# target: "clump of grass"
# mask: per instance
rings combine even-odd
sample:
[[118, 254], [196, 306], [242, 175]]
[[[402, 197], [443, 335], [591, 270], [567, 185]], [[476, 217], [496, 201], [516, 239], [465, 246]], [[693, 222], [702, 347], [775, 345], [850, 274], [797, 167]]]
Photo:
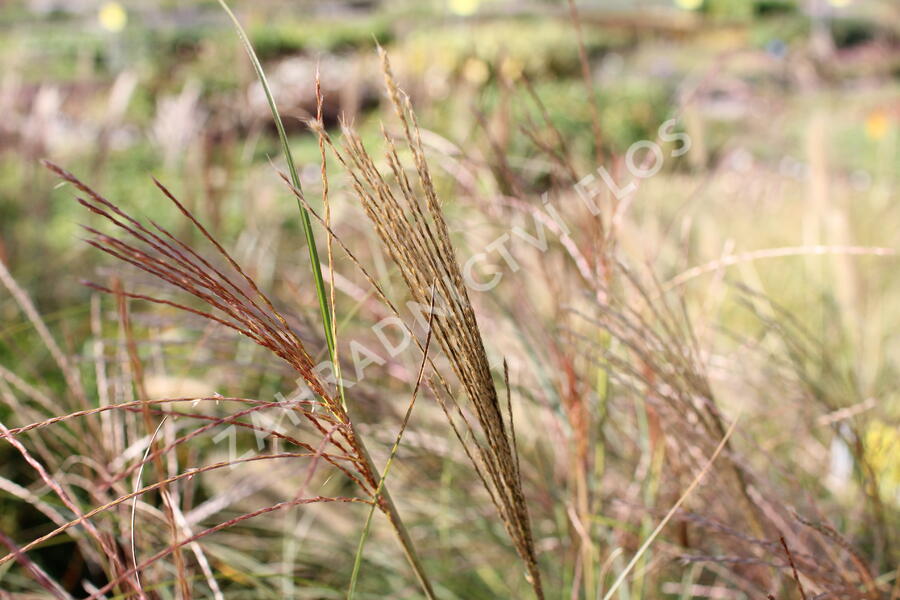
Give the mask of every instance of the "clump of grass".
[[[616, 344], [601, 344], [577, 332], [572, 332], [579, 345], [609, 371], [620, 391], [632, 399], [645, 428], [650, 454], [669, 469], [666, 476], [679, 487], [685, 475], [696, 471], [717, 440], [721, 440], [724, 467], [704, 488], [701, 511], [680, 510], [671, 514], [675, 522], [681, 522], [681, 560], [685, 563], [733, 565], [730, 569], [746, 588], [773, 589], [778, 583], [772, 572], [757, 567], [763, 564], [788, 575], [802, 591], [801, 578], [814, 588], [818, 598], [879, 598], [876, 583], [870, 571], [849, 544], [828, 525], [813, 522], [800, 514], [819, 510], [813, 499], [797, 500], [803, 496], [798, 489], [795, 496], [776, 486], [771, 474], [757, 470], [758, 460], [773, 473], [796, 468], [780, 464], [772, 454], [743, 451], [728, 438], [721, 405], [710, 380], [709, 356], [704, 353], [680, 297], [671, 297], [655, 279], [646, 284], [632, 268], [617, 262], [614, 277], [626, 287], [609, 296], [609, 303], [592, 315], [573, 309], [579, 319], [608, 333]], [[787, 342], [791, 352], [808, 341], [796, 333]], [[783, 323], [795, 326], [794, 317], [782, 313]], [[688, 533], [693, 527], [703, 532], [700, 537]], [[767, 355], [764, 359], [773, 362], [785, 359]], [[811, 536], [809, 529], [829, 533]], [[788, 550], [786, 536], [793, 549]]]
[[456, 405], [444, 381], [438, 394], [449, 421], [468, 454], [527, 570], [528, 578], [538, 598], [544, 598], [544, 594], [520, 472], [513, 423], [504, 416], [476, 318], [463, 280], [437, 194], [426, 160], [418, 125], [408, 97], [397, 87], [386, 52], [380, 49], [386, 92], [402, 125], [405, 144], [412, 155], [418, 182], [413, 182], [408, 176], [392, 137], [385, 132], [386, 158], [396, 185], [392, 185], [379, 170], [357, 133], [345, 124], [341, 149], [328, 138], [331, 147], [352, 178], [354, 190], [383, 245], [398, 267], [414, 300], [422, 306], [430, 306], [434, 297], [440, 299], [439, 307], [432, 308], [434, 337], [442, 348], [478, 420], [475, 425], [456, 407], [457, 417], [452, 415], [445, 402]]
[[[202, 301], [208, 310], [195, 308], [185, 303], [150, 295], [118, 290], [94, 283], [87, 284], [100, 291], [169, 306], [204, 318], [229, 328], [267, 349], [287, 363], [317, 398], [290, 407], [309, 422], [322, 437], [318, 448], [303, 443], [306, 449], [319, 455], [349, 477], [365, 495], [371, 496], [398, 532], [405, 549], [413, 553], [412, 546], [380, 477], [361, 441], [341, 398], [331, 391], [315, 372], [313, 360], [303, 343], [271, 301], [224, 248], [182, 203], [177, 200], [162, 184], [154, 180], [160, 190], [198, 231], [228, 265], [228, 269], [220, 269], [190, 246], [156, 223], [146, 226], [103, 197], [66, 170], [48, 162], [48, 168], [84, 194], [78, 202], [111, 223], [123, 234], [119, 237], [105, 234], [92, 227], [84, 227], [91, 235], [89, 244], [123, 262], [130, 264]], [[422, 572], [423, 587], [431, 596], [430, 585]], [[339, 461], [336, 456], [347, 457], [347, 461]], [[416, 564], [417, 572], [423, 568]]]
[[[383, 469], [375, 467], [341, 384], [334, 389], [315, 372], [311, 340], [296, 331], [248, 272], [168, 190], [156, 183], [199, 236], [200, 245], [132, 216], [56, 166], [49, 167], [81, 192], [81, 203], [113, 226], [115, 234], [88, 227], [89, 243], [188, 297], [124, 291], [118, 283], [90, 284], [118, 300], [120, 328], [116, 383], [107, 382], [102, 350], [96, 364], [98, 407], [74, 357], [58, 345], [1, 263], [0, 278], [34, 326], [62, 374], [68, 396], [59, 399], [0, 366], [0, 399], [19, 421], [0, 428], [11, 454], [38, 473], [35, 487], [0, 478], [0, 489], [39, 510], [56, 527], [27, 542], [0, 533], [1, 566], [18, 561], [13, 587], [26, 575], [53, 597], [67, 597], [74, 584], [59, 585], [35, 554], [58, 535], [70, 534], [88, 563], [103, 566], [102, 583], [83, 585], [91, 599], [115, 590], [120, 596], [152, 597], [158, 585], [185, 599], [198, 566], [216, 600], [223, 597], [216, 578], [264, 590], [266, 575], [235, 579], [228, 553], [212, 551], [209, 562], [197, 540], [267, 513], [311, 503], [362, 503], [369, 514], [352, 556], [357, 535], [328, 535], [354, 559], [348, 597], [354, 596], [373, 514], [385, 514], [428, 598], [435, 596], [385, 484], [429, 367], [431, 389], [441, 405], [420, 437], [439, 437], [448, 420], [461, 445], [416, 448], [442, 470], [441, 501], [434, 501], [432, 483], [419, 469], [400, 489], [409, 503], [428, 493], [416, 512], [438, 533], [442, 561], [429, 564], [429, 573], [443, 569], [445, 590], [465, 598], [504, 598], [501, 571], [488, 556], [507, 546], [471, 527], [444, 538], [447, 525], [484, 515], [471, 500], [483, 486], [522, 561], [536, 596], [601, 598], [710, 597], [864, 599], [898, 596], [892, 496], [879, 492], [863, 414], [892, 389], [868, 391], [818, 337], [797, 326], [792, 313], [754, 296], [766, 341], [784, 347], [757, 370], [748, 341], [730, 358], [694, 330], [682, 287], [688, 280], [746, 260], [794, 255], [797, 248], [761, 250], [687, 270], [664, 286], [627, 268], [618, 240], [622, 227], [630, 199], [590, 219], [570, 219], [571, 229], [548, 227], [554, 234], [516, 294], [500, 292], [483, 304], [497, 303], [501, 312], [476, 320], [437, 192], [439, 173], [430, 169], [410, 99], [398, 88], [385, 55], [381, 56], [388, 97], [402, 128], [399, 137], [384, 133], [385, 161], [374, 158], [352, 126], [335, 142], [324, 130], [321, 94], [313, 127], [323, 153], [329, 147], [347, 170], [349, 185], [404, 280], [408, 293], [430, 316], [421, 358], [412, 395]], [[313, 394], [284, 403], [232, 398], [150, 398], [142, 389], [142, 367], [126, 298], [171, 306], [217, 329], [229, 328], [281, 359]], [[226, 518], [199, 532], [182, 525], [178, 511], [192, 505], [191, 477], [238, 464], [284, 461], [293, 466], [301, 458], [311, 464], [294, 497]], [[537, 197], [545, 191], [496, 145], [496, 174], [475, 157], [452, 156], [470, 168], [469, 190], [490, 216], [483, 225], [509, 229], [503, 207], [538, 216]], [[329, 357], [339, 371], [332, 241], [352, 251], [332, 230], [330, 205], [324, 205], [331, 290], [326, 291], [309, 216], [317, 215], [304, 196], [278, 112], [252, 47], [243, 39], [268, 97], [287, 162], [286, 178], [298, 202]], [[279, 439], [297, 450], [208, 463], [179, 472], [182, 450], [204, 457], [202, 445], [185, 445], [225, 423]], [[525, 340], [521, 353], [534, 367], [516, 395], [528, 403], [528, 419], [513, 426], [511, 393], [504, 404], [485, 352], [485, 338], [502, 328]], [[544, 123], [522, 128], [546, 164], [550, 196], [566, 197], [584, 169], [530, 86]], [[824, 484], [824, 441], [844, 441], [854, 461], [858, 501], [853, 507]], [[318, 462], [330, 464], [351, 493], [302, 497]], [[273, 431], [239, 420], [270, 408], [289, 408], [301, 433]], [[142, 557], [153, 527], [129, 522], [127, 505], [155, 516], [154, 525], [171, 536]], [[220, 418], [186, 410], [184, 404], [241, 403], [241, 409]], [[277, 552], [260, 544], [245, 554], [248, 561], [277, 563]], [[456, 478], [455, 460], [470, 461], [478, 478]], [[312, 547], [307, 558], [330, 567], [335, 555]], [[91, 321], [96, 344], [103, 345], [98, 297]], [[548, 314], [529, 289], [552, 289]], [[538, 551], [553, 548], [552, 568], [538, 569]], [[745, 412], [739, 430], [726, 415], [737, 402]], [[323, 196], [342, 194], [340, 178], [330, 193], [322, 155]], [[374, 279], [364, 272], [386, 306], [400, 314]], [[153, 483], [142, 484], [143, 466], [156, 466]], [[434, 364], [451, 366], [454, 390]], [[436, 340], [446, 358], [431, 358], [430, 341]], [[291, 559], [285, 559], [284, 579], [297, 576]], [[516, 198], [484, 193], [493, 187], [510, 190]], [[886, 388], [896, 379], [889, 363], [882, 378]], [[179, 556], [181, 547], [194, 551], [196, 565]], [[111, 415], [128, 417], [123, 426], [104, 420]], [[298, 535], [278, 529], [278, 535], [294, 544]], [[174, 416], [188, 432], [175, 438]], [[407, 593], [390, 581], [390, 597]], [[597, 155], [602, 142], [593, 119]], [[579, 209], [560, 205], [568, 217]], [[152, 504], [157, 493], [165, 514]], [[577, 288], [587, 301], [571, 298]], [[386, 433], [379, 421], [372, 434]], [[391, 569], [378, 569], [388, 582]]]
[[[193, 214], [158, 181], [154, 183], [209, 244], [228, 267], [221, 268], [154, 221], [145, 226], [69, 172], [48, 161], [45, 166], [84, 195], [78, 202], [113, 225], [120, 235], [109, 235], [89, 226], [84, 229], [91, 235], [88, 243], [103, 252], [191, 295], [206, 306], [202, 309], [152, 294], [142, 294], [89, 282], [89, 287], [118, 296], [138, 389], [141, 385], [140, 362], [130, 333], [123, 299], [130, 298], [170, 306], [236, 331], [285, 361], [312, 393], [313, 400], [293, 400], [286, 407], [309, 422], [321, 438], [317, 448], [305, 442], [296, 442], [309, 453], [296, 455], [324, 459], [346, 475], [391, 524], [427, 598], [435, 595], [391, 496], [358, 433], [348, 411], [342, 385], [332, 392], [314, 371], [313, 359], [301, 340], [267, 296]], [[140, 566], [134, 556], [134, 569], [125, 568], [114, 549], [108, 546], [85, 515], [78, 518], [100, 544], [113, 568], [108, 574], [109, 582], [93, 595], [102, 594], [125, 583], [128, 590], [143, 595], [142, 586], [137, 576], [141, 568], [168, 553], [174, 554], [182, 597], [190, 596], [180, 548], [198, 537], [179, 540], [173, 524], [173, 544]], [[313, 279], [321, 311], [323, 329], [330, 358], [337, 363], [336, 336], [312, 226], [305, 207], [298, 205], [310, 259]], [[299, 190], [300, 183], [278, 110], [267, 84], [263, 69], [244, 31], [224, 1], [221, 5], [232, 19], [266, 93], [278, 131], [294, 190]], [[301, 498], [304, 484], [294, 501], [278, 504], [277, 508], [312, 502], [354, 501], [344, 497]], [[72, 526], [72, 522], [22, 548], [10, 547], [11, 552], [0, 563], [23, 555], [24, 551]], [[14, 435], [56, 422], [52, 419], [10, 432], [4, 429], [3, 434], [18, 448]], [[149, 433], [155, 429], [150, 419], [151, 400], [141, 393], [141, 406]], [[148, 453], [140, 465], [152, 460], [158, 467], [160, 458], [171, 446]], [[148, 490], [142, 489], [91, 511], [92, 515]], [[204, 534], [270, 511], [264, 509], [208, 530]], [[166, 485], [171, 482], [160, 467], [158, 487], [167, 499]], [[71, 379], [63, 353], [57, 352], [67, 379]], [[173, 509], [166, 500], [167, 512], [174, 524]], [[69, 383], [77, 391], [81, 381], [72, 379]], [[65, 501], [69, 496], [59, 487], [60, 497]], [[53, 485], [53, 479], [44, 472], [43, 479]], [[193, 432], [187, 439], [206, 429], [208, 425]], [[26, 561], [26, 569], [39, 575]], [[323, 184], [327, 182], [323, 163]], [[77, 516], [81, 513], [70, 503]]]
[[[334, 284], [332, 275], [331, 295], [327, 295], [315, 237], [308, 211], [298, 195], [297, 202], [310, 260], [310, 266], [321, 316], [323, 329], [330, 360], [337, 371], [337, 388], [343, 412], [346, 416], [349, 427], [354, 428], [347, 412], [347, 405], [340, 373], [334, 317]], [[246, 50], [267, 99], [276, 127], [293, 189], [301, 193], [300, 179], [291, 152], [290, 147], [278, 108], [267, 81], [264, 70], [253, 46], [239, 21], [224, 0], [219, 0], [220, 5], [230, 18]], [[389, 491], [383, 483], [377, 487], [378, 493], [373, 497], [388, 518], [400, 542], [406, 557], [427, 597], [434, 598], [434, 592]], [[366, 463], [366, 469], [373, 474], [378, 472], [362, 439], [354, 434], [357, 452]], [[324, 152], [322, 153], [322, 165], [323, 200], [325, 204], [327, 218], [330, 214], [327, 198], [328, 184]], [[318, 112], [321, 120], [322, 98], [317, 76], [317, 88]], [[331, 240], [329, 236], [328, 255], [331, 260]], [[318, 141], [322, 149], [322, 138]], [[333, 274], [333, 263], [330, 270]]]

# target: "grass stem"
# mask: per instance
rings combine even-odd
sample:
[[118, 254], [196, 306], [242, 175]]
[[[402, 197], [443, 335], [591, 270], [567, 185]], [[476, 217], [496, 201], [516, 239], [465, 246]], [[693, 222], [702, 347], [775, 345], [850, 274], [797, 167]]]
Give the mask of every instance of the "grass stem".
[[[292, 155], [282, 120], [263, 69], [249, 38], [235, 15], [224, 0], [218, 1], [231, 20], [247, 52], [265, 95], [274, 120], [293, 187], [298, 191], [302, 189], [298, 173]], [[336, 346], [332, 317], [318, 253], [315, 237], [309, 214], [298, 198], [298, 208], [300, 213], [302, 226], [308, 249], [316, 293], [322, 319], [326, 343], [332, 363], [336, 363]], [[378, 501], [380, 506], [394, 529], [406, 557], [427, 597], [431, 600], [435, 597], [433, 590], [415, 550], [412, 540], [386, 487], [382, 485]], [[360, 452], [372, 473], [380, 473], [351, 420], [350, 427]], [[343, 386], [339, 386], [340, 395], [346, 409]]]

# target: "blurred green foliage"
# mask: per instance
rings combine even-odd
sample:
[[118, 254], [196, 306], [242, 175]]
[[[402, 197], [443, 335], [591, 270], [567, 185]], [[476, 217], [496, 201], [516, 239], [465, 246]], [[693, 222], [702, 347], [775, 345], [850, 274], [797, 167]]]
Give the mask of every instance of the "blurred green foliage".
[[280, 56], [304, 52], [320, 52], [331, 53], [364, 49], [374, 49], [376, 42], [385, 45], [393, 41], [393, 31], [388, 20], [383, 17], [376, 15], [372, 17], [324, 21], [313, 19], [300, 20], [288, 18], [276, 22], [256, 23], [251, 26], [249, 35], [256, 51], [261, 60], [273, 59]]
[[[514, 73], [522, 73], [536, 80], [545, 78], [554, 79], [577, 78], [580, 72], [577, 38], [572, 34], [571, 24], [561, 20], [521, 18], [508, 20], [491, 20], [480, 23], [449, 25], [433, 30], [420, 29], [412, 32], [396, 44], [394, 50], [419, 73], [429, 69], [438, 69], [447, 75], [460, 74], [469, 59], [477, 59], [493, 68], [507, 69]], [[624, 31], [591, 27], [585, 34], [585, 48], [591, 57], [596, 58], [609, 51], [625, 49], [635, 42], [634, 35]]]

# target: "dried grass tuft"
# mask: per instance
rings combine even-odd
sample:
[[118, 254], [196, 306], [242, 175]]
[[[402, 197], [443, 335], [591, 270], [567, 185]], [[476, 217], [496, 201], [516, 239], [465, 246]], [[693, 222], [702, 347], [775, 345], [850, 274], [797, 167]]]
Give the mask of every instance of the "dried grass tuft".
[[[354, 190], [384, 247], [398, 267], [414, 301], [423, 307], [431, 306], [432, 297], [437, 299], [433, 314], [433, 336], [443, 350], [477, 418], [477, 425], [465, 417], [445, 388], [438, 396], [453, 427], [480, 476], [528, 573], [528, 579], [539, 599], [544, 597], [530, 521], [522, 486], [511, 423], [506, 423], [475, 314], [457, 261], [441, 206], [426, 160], [418, 124], [408, 96], [396, 85], [386, 53], [382, 49], [380, 53], [387, 94], [403, 129], [404, 146], [411, 154], [416, 180], [410, 179], [393, 138], [383, 130], [390, 176], [381, 173], [356, 131], [344, 123], [341, 148], [335, 144], [316, 122], [312, 124], [349, 172]], [[455, 418], [446, 404], [448, 400], [455, 407]], [[470, 434], [463, 436], [460, 427]]]

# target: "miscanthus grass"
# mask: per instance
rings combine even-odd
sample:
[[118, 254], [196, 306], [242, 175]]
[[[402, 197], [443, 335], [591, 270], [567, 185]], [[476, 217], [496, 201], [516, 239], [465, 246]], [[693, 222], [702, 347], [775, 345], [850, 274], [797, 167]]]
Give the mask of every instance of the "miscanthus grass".
[[[298, 278], [315, 291], [315, 328], [304, 327], [250, 267], [159, 180], [153, 183], [183, 227], [175, 229], [141, 218], [55, 163], [45, 163], [99, 224], [84, 227], [88, 243], [139, 278], [91, 281], [91, 352], [84, 363], [56, 339], [25, 291], [0, 262], [0, 281], [35, 332], [63, 383], [63, 396], [0, 365], [0, 399], [12, 414], [0, 427], [0, 438], [34, 479], [29, 486], [0, 474], [0, 490], [37, 511], [47, 526], [25, 540], [1, 533], [0, 575], [11, 572], [17, 587], [68, 600], [78, 588], [89, 598], [238, 597], [264, 589], [267, 574], [252, 573], [251, 556], [265, 562], [278, 554], [241, 531], [244, 554], [213, 541], [272, 514], [331, 505], [359, 529], [322, 525], [322, 540], [343, 545], [342, 563], [331, 571], [347, 578], [331, 588], [322, 574], [336, 556], [329, 548], [307, 581], [306, 597], [369, 597], [367, 576], [393, 597], [459, 598], [522, 597], [598, 600], [669, 597], [783, 598], [877, 600], [900, 597], [896, 574], [896, 509], [879, 481], [864, 417], [877, 403], [861, 395], [856, 375], [824, 340], [775, 300], [743, 285], [728, 287], [761, 335], [739, 337], [740, 356], [728, 373], [699, 331], [683, 286], [742, 261], [817, 254], [896, 256], [888, 249], [813, 246], [739, 254], [659, 280], [654, 270], [635, 267], [618, 244], [629, 204], [609, 206], [587, 219], [575, 201], [563, 207], [569, 228], [539, 208], [540, 187], [509, 161], [499, 140], [489, 139], [487, 155], [454, 157], [492, 186], [515, 194], [483, 199], [474, 184], [470, 208], [498, 227], [523, 214], [554, 234], [519, 287], [491, 297], [498, 309], [490, 313], [466, 286], [458, 235], [444, 210], [454, 191], [442, 187], [410, 98], [401, 88], [385, 52], [379, 49], [387, 106], [381, 139], [369, 141], [348, 121], [326, 131], [318, 79], [316, 115], [307, 122], [320, 151], [322, 203], [303, 190], [281, 117], [261, 64], [234, 14], [222, 3], [234, 23], [270, 106], [285, 164], [283, 193], [296, 199], [310, 270]], [[250, 341], [267, 365], [278, 365], [310, 393], [270, 401], [236, 396], [155, 397], [149, 392], [146, 354], [131, 306], [148, 304], [174, 312], [211, 336], [227, 333]], [[373, 397], [388, 386], [345, 388], [342, 382], [334, 253], [344, 254], [367, 282], [380, 311], [399, 319], [417, 350], [394, 434], [384, 420], [359, 419], [366, 391]], [[524, 83], [538, 118], [525, 118], [521, 132], [547, 167], [552, 194], [569, 197], [582, 169], [532, 87]], [[404, 285], [388, 287], [332, 221], [329, 159], [340, 173], [344, 193], [366, 216], [361, 221]], [[851, 508], [828, 489], [816, 457], [773, 450], [787, 435], [801, 440], [791, 452], [814, 451], [827, 430], [848, 447], [860, 502]], [[279, 498], [253, 494], [261, 474], [249, 478], [246, 504], [219, 518], [217, 504], [231, 501], [230, 490], [198, 502], [196, 480], [255, 465], [274, 471], [289, 491]], [[71, 582], [55, 576], [35, 555], [61, 539], [69, 539], [92, 571], [92, 581]], [[227, 426], [268, 441], [250, 455], [222, 457], [201, 444]], [[529, 374], [516, 386], [506, 360], [491, 362], [488, 352], [505, 329], [518, 335]], [[104, 336], [102, 295], [115, 305], [115, 338]], [[550, 325], [539, 323], [538, 286], [550, 291]], [[287, 415], [288, 427], [267, 427], [255, 418], [274, 410]], [[404, 300], [429, 315], [417, 324], [401, 319]], [[379, 521], [399, 543], [371, 547]], [[317, 367], [320, 350], [338, 375], [328, 380]], [[315, 232], [324, 231], [328, 277], [321, 261]], [[414, 430], [421, 457], [401, 453]], [[286, 560], [285, 582], [308, 576]], [[594, 118], [595, 156], [603, 156], [601, 131]], [[441, 460], [439, 494], [431, 470]], [[396, 409], [388, 391], [378, 408]], [[582, 66], [588, 65], [579, 32]], [[396, 474], [412, 464], [413, 476]], [[278, 532], [292, 542], [296, 531]]]

